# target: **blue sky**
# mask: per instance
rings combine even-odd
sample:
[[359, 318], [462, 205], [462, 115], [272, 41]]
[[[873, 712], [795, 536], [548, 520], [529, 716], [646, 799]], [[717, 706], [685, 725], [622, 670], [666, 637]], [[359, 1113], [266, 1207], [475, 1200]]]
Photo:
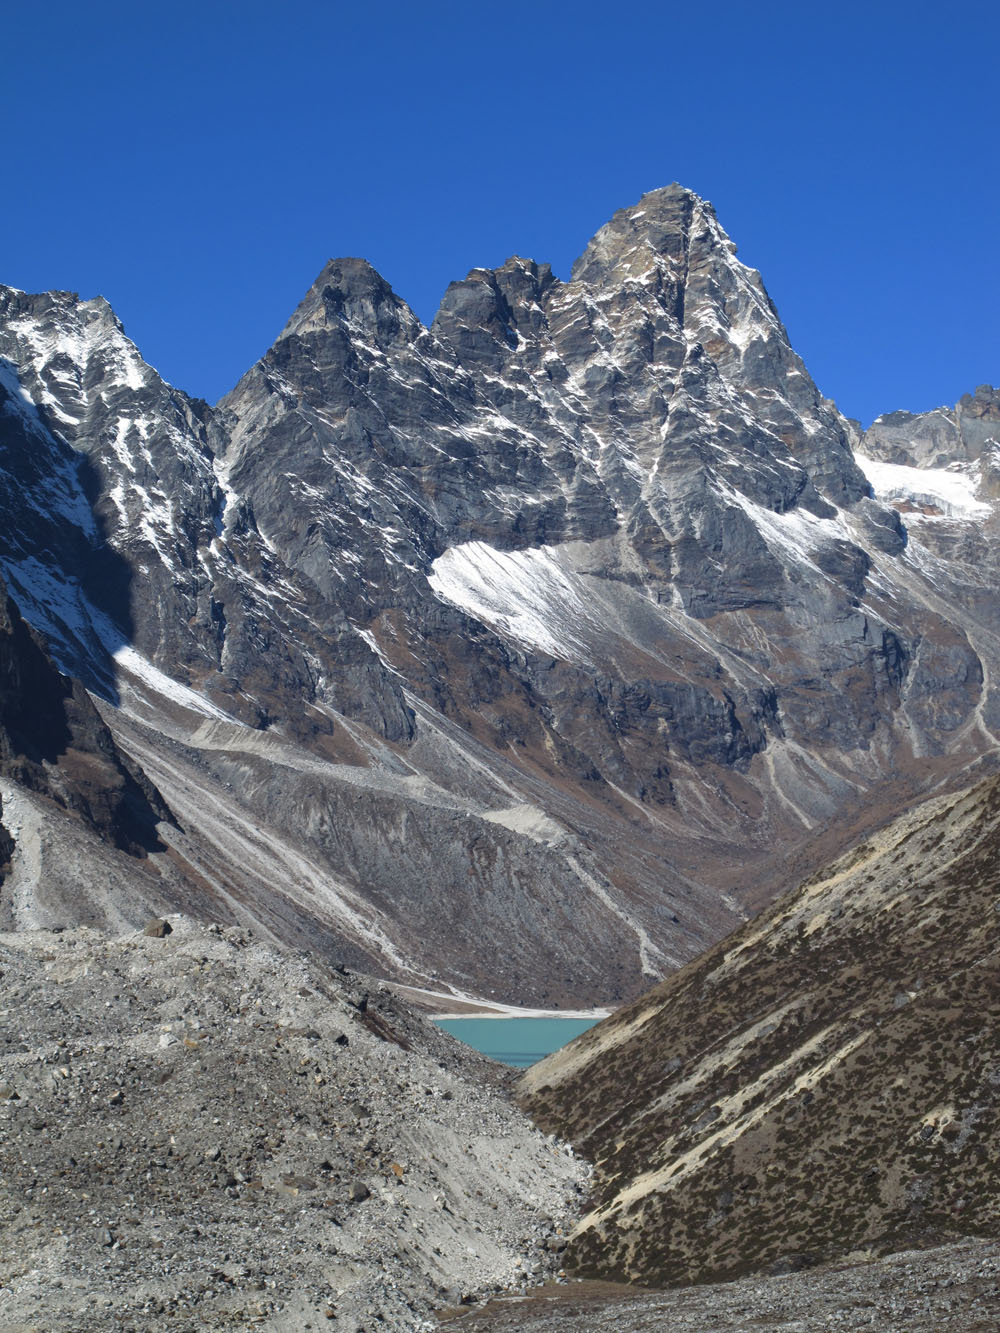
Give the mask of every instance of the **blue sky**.
[[647, 4], [443, 2], [284, 3], [50, 1], [45, 6], [7, 6], [2, 27], [6, 55], [0, 97], [6, 151], [0, 217], [0, 281], [30, 290], [65, 288], [108, 297], [147, 359], [179, 387], [214, 401], [267, 348], [328, 256], [363, 254], [428, 322], [449, 280], [517, 253], [550, 262], [563, 278], [591, 235], [616, 209], [675, 178], [711, 200], [745, 261], [759, 268], [792, 338], [822, 390], [853, 416], [950, 403], [980, 382], [1000, 383], [996, 54], [1000, 23], [994, 5], [897, 3]]

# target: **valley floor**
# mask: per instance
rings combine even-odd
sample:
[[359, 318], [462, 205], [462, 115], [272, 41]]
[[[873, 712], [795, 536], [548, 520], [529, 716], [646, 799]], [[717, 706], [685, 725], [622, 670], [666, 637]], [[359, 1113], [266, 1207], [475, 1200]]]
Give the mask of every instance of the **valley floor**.
[[944, 1333], [993, 1333], [1000, 1325], [1000, 1243], [990, 1240], [971, 1240], [937, 1249], [901, 1253], [867, 1263], [836, 1266], [778, 1276], [752, 1276], [734, 1282], [646, 1292], [605, 1283], [587, 1282], [547, 1287], [525, 1296], [498, 1299], [486, 1308], [449, 1325], [449, 1333], [655, 1333], [722, 1333], [726, 1330], [777, 1333]]

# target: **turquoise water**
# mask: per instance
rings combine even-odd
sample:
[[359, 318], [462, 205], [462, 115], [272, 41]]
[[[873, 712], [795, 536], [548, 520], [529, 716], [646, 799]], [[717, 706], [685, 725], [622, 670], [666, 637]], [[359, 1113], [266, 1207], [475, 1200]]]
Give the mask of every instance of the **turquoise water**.
[[463, 1042], [501, 1062], [517, 1067], [527, 1067], [594, 1025], [597, 1020], [588, 1019], [540, 1018], [473, 1018], [435, 1019], [441, 1027]]

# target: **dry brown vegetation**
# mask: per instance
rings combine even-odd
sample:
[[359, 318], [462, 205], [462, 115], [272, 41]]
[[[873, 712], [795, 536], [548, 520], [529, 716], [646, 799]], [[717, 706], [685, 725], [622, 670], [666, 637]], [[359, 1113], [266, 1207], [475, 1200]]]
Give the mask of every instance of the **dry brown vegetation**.
[[936, 1244], [962, 1235], [994, 1235], [1000, 1227], [1000, 1181], [992, 1145], [1000, 1117], [1000, 985], [1000, 782], [992, 778], [956, 796], [940, 797], [908, 813], [688, 967], [524, 1076], [521, 1099], [544, 1126], [565, 1134], [598, 1163], [593, 1206], [570, 1242], [570, 1262], [583, 1274], [659, 1284], [695, 1282], [767, 1269], [788, 1270], [845, 1256]]

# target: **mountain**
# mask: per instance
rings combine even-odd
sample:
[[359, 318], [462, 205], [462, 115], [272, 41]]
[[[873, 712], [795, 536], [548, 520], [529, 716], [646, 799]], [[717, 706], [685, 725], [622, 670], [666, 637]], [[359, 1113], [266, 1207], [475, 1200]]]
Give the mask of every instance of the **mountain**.
[[1000, 895], [1000, 780], [992, 776], [959, 793], [934, 798], [897, 819], [665, 982], [524, 1074], [519, 1098], [543, 1127], [568, 1136], [596, 1165], [592, 1207], [570, 1238], [566, 1265], [587, 1276], [611, 1276], [653, 1286], [726, 1279], [757, 1271], [785, 1272], [815, 1264], [998, 1234], [1000, 1219], [993, 1143], [1000, 1124], [1000, 1074], [996, 1038], [1000, 999], [996, 976]]
[[[995, 749], [998, 703], [988, 667], [999, 647], [992, 483], [994, 400], [982, 390], [950, 416], [941, 453], [916, 448], [925, 419], [881, 418], [863, 438], [809, 379], [756, 273], [741, 263], [709, 204], [673, 185], [614, 215], [562, 282], [544, 265], [517, 258], [451, 285], [428, 329], [363, 259], [328, 262], [271, 349], [214, 409], [169, 386], [141, 357], [104, 300], [0, 290], [0, 565], [21, 614], [45, 635], [57, 662], [91, 689], [117, 744], [157, 787], [175, 820], [160, 830], [163, 895], [427, 991], [446, 989], [533, 1004], [591, 1003], [626, 998], [687, 960], [851, 841]], [[14, 854], [20, 902], [31, 901], [39, 880]], [[926, 503], [926, 487], [961, 490], [961, 504]], [[84, 891], [101, 911], [101, 878]]]

